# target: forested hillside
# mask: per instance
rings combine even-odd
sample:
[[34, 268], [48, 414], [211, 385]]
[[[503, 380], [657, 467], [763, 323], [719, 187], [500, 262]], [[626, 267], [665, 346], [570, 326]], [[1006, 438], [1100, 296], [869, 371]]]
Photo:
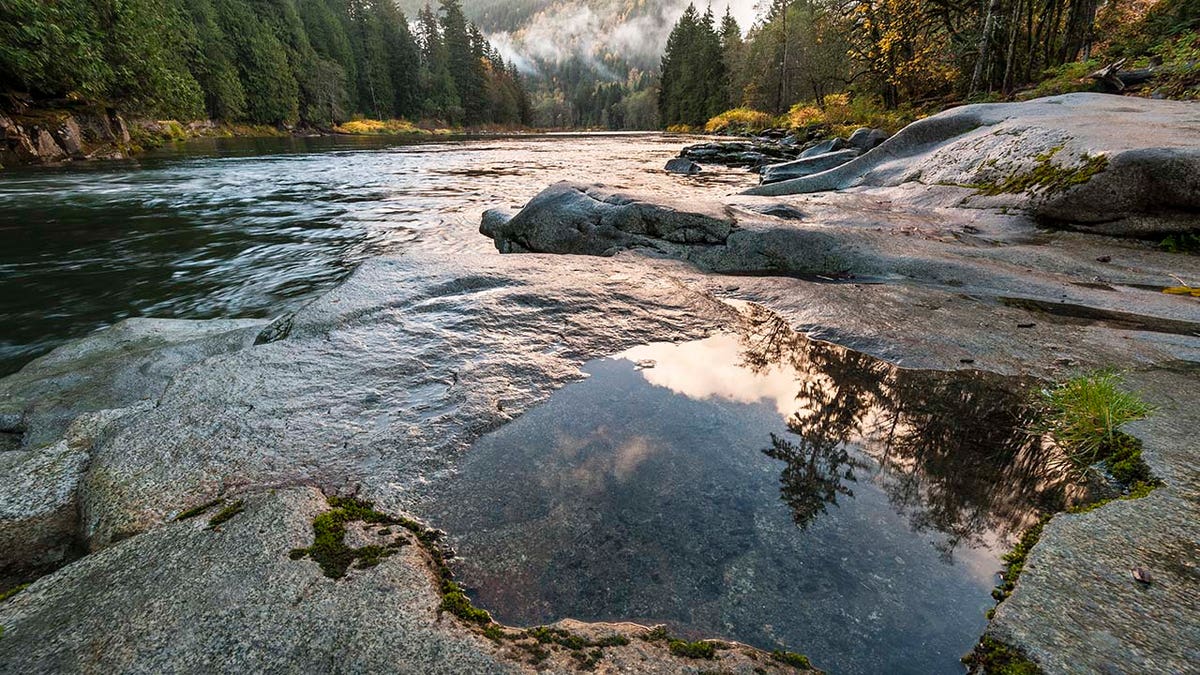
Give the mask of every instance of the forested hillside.
[[[645, 129], [657, 127], [657, 69], [668, 34], [687, 4], [687, 0], [463, 0], [464, 11], [506, 57], [516, 63], [529, 82], [534, 122], [539, 126]], [[731, 7], [747, 28], [753, 19], [757, 0], [716, 0], [711, 4], [721, 12]], [[413, 10], [422, 0], [401, 0], [401, 7]]]
[[[1109, 0], [990, 0], [986, 2], [943, 0], [774, 0], [744, 38], [732, 17], [719, 18], [690, 6], [673, 29], [662, 62], [660, 109], [663, 125], [700, 126], [711, 120], [710, 131], [729, 124], [761, 127], [776, 124], [800, 126], [813, 122], [853, 122], [898, 126], [922, 112], [961, 102], [996, 100], [1124, 85], [1087, 76], [1110, 62], [1130, 69], [1150, 84], [1141, 93], [1168, 98], [1200, 98], [1200, 0]], [[739, 108], [714, 120], [718, 111]]]
[[458, 0], [441, 0], [436, 10], [425, 6], [410, 20], [391, 0], [28, 0], [8, 0], [0, 5], [0, 89], [29, 94], [39, 101], [69, 98], [110, 105], [133, 113], [182, 119], [208, 117], [225, 121], [324, 127], [361, 115], [377, 118], [429, 119], [452, 125], [529, 122], [529, 102], [515, 67], [503, 59], [465, 17]]

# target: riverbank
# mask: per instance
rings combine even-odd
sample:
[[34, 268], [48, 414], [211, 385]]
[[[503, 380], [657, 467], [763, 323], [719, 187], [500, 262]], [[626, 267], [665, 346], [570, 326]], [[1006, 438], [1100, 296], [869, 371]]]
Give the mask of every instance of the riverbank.
[[[1014, 646], [1047, 671], [1179, 672], [1194, 662], [1200, 621], [1193, 605], [1200, 477], [1191, 433], [1200, 415], [1188, 399], [1200, 371], [1200, 319], [1193, 298], [1161, 292], [1179, 283], [1200, 284], [1197, 260], [1126, 238], [1040, 226], [1041, 186], [997, 197], [926, 171], [946, 164], [943, 149], [984, 171], [988, 151], [1014, 150], [1013, 172], [1059, 127], [1018, 108], [1003, 121], [964, 125], [958, 134], [922, 135], [931, 147], [895, 139], [861, 156], [871, 181], [834, 192], [699, 197], [694, 175], [646, 197], [628, 189], [572, 183], [556, 185], [512, 215], [493, 211], [482, 224], [504, 255], [420, 240], [401, 255], [368, 259], [348, 280], [293, 312], [271, 321], [128, 321], [56, 350], [0, 383], [0, 419], [5, 451], [0, 532], [6, 574], [35, 581], [0, 605], [0, 658], [23, 670], [229, 668], [267, 669], [284, 659], [298, 669], [509, 671], [598, 669], [679, 672], [779, 668], [803, 662], [788, 655], [674, 643], [639, 627], [559, 627], [580, 639], [551, 632], [526, 635], [484, 621], [445, 584], [425, 526], [413, 526], [477, 440], [579, 379], [581, 363], [651, 342], [678, 342], [733, 331], [743, 319], [734, 301], [767, 307], [790, 327], [907, 368], [978, 371], [1053, 379], [1097, 368], [1116, 367], [1158, 412], [1128, 430], [1144, 443], [1144, 458], [1164, 485], [1145, 498], [1052, 519], [1012, 596], [999, 606], [987, 634]], [[1173, 206], [1171, 224], [1191, 208], [1163, 186], [1189, 180], [1195, 130], [1163, 122], [1175, 113], [1152, 110], [1157, 126], [1128, 111], [1111, 113], [1113, 140], [1179, 152], [1181, 171], [1152, 173], [1148, 193]], [[341, 524], [342, 543], [370, 562], [331, 579], [312, 552], [331, 524]], [[1153, 222], [1164, 213], [1122, 198], [1126, 224]], [[1087, 149], [1113, 155], [1110, 178], [1133, 176], [1116, 146]], [[347, 514], [348, 502], [328, 497], [354, 498], [374, 504]], [[1065, 200], [1097, 176], [1052, 195]], [[1148, 586], [1130, 576], [1136, 566], [1150, 571]], [[1030, 134], [990, 133], [1024, 125]]]
[[533, 131], [523, 127], [496, 125], [472, 127], [449, 127], [430, 121], [353, 119], [326, 129], [298, 126], [281, 127], [232, 123], [210, 120], [178, 121], [130, 117], [115, 109], [104, 106], [75, 103], [47, 107], [28, 102], [13, 105], [14, 110], [7, 112], [0, 110], [0, 166], [52, 165], [78, 161], [129, 158], [166, 145], [204, 138], [269, 138], [295, 136], [353, 135], [412, 137], [509, 135]]

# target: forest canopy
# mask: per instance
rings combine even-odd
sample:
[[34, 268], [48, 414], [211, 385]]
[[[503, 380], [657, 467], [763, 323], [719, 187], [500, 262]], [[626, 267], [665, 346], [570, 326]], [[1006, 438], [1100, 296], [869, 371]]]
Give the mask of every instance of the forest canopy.
[[324, 128], [360, 114], [377, 118], [431, 119], [454, 125], [529, 122], [529, 99], [514, 65], [507, 64], [463, 13], [458, 0], [441, 0], [436, 10], [426, 4], [411, 23], [391, 0], [29, 0], [7, 0], [0, 5], [0, 82], [6, 90], [24, 92], [40, 99], [76, 98], [142, 114], [183, 119], [212, 118], [226, 121], [276, 125], [305, 124]]
[[819, 118], [828, 107], [838, 107], [862, 118], [866, 109], [936, 108], [959, 102], [1002, 100], [1027, 92], [1038, 96], [1091, 87], [1087, 74], [1120, 57], [1130, 65], [1156, 67], [1158, 95], [1180, 98], [1200, 98], [1200, 0], [772, 0], [744, 38], [732, 16], [721, 19], [690, 6], [675, 26], [663, 57], [659, 106], [662, 126], [702, 126], [718, 112], [735, 108], [727, 117], [774, 120], [787, 113], [784, 122], [802, 126], [805, 120]]

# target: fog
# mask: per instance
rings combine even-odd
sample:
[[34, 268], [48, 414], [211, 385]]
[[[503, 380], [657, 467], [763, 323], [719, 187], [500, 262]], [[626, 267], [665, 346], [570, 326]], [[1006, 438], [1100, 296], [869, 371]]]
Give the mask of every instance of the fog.
[[[536, 72], [536, 62], [560, 63], [573, 57], [578, 57], [604, 72], [604, 56], [610, 55], [618, 56], [635, 65], [650, 67], [657, 64], [672, 28], [688, 4], [688, 0], [664, 0], [639, 10], [631, 10], [626, 0], [594, 0], [585, 3], [571, 2], [557, 2], [536, 15], [518, 31], [490, 33], [488, 39], [504, 57], [526, 73]], [[711, 6], [718, 23], [728, 7], [745, 33], [755, 19], [758, 0], [715, 0]], [[707, 5], [698, 4], [702, 12]]]

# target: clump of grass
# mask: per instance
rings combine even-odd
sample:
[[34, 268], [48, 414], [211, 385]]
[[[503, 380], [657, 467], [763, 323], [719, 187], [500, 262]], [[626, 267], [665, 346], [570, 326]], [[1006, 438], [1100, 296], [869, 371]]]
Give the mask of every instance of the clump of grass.
[[723, 133], [753, 133], [769, 128], [773, 125], [774, 119], [770, 114], [745, 107], [738, 107], [724, 112], [709, 119], [705, 126], [705, 131], [712, 134]]
[[1166, 237], [1161, 241], [1159, 246], [1162, 250], [1173, 253], [1183, 253], [1200, 254], [1200, 234], [1194, 233], [1176, 233]]
[[422, 129], [403, 119], [380, 120], [368, 119], [350, 120], [333, 128], [335, 132], [344, 134], [365, 135], [397, 135], [426, 133]]
[[213, 516], [210, 520], [208, 526], [211, 529], [215, 528], [231, 519], [238, 514], [244, 511], [245, 507], [244, 500], [239, 499], [225, 507]]
[[1140, 444], [1135, 439], [1120, 431], [1122, 425], [1148, 416], [1154, 410], [1134, 393], [1123, 390], [1121, 376], [1113, 371], [1097, 371], [1073, 378], [1040, 393], [1041, 420], [1034, 429], [1050, 435], [1063, 452], [1074, 470], [1081, 473], [1098, 463], [1104, 463], [1112, 476], [1123, 484], [1150, 479], [1149, 472], [1142, 461]]

